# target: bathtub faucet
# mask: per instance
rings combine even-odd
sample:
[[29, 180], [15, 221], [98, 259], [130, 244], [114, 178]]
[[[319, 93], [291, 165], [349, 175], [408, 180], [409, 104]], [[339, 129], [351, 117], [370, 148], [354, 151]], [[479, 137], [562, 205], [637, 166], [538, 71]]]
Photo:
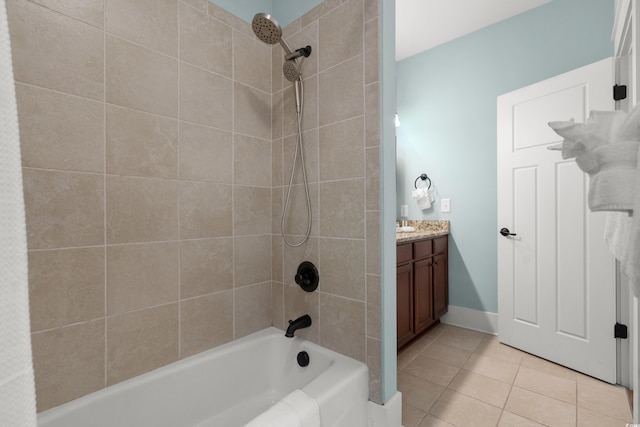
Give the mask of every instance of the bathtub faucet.
[[285, 334], [286, 337], [290, 338], [294, 337], [294, 333], [296, 330], [309, 327], [312, 323], [311, 317], [307, 314], [306, 314], [294, 320], [289, 320], [289, 325]]

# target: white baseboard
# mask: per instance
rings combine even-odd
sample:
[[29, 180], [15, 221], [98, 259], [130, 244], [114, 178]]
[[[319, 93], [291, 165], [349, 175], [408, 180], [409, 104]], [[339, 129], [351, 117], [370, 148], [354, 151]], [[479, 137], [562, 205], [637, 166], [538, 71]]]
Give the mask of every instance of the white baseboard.
[[398, 390], [384, 405], [379, 405], [369, 400], [369, 427], [402, 427], [402, 395]]
[[441, 317], [440, 321], [445, 324], [462, 327], [468, 329], [495, 335], [498, 335], [498, 314], [494, 313], [480, 311], [458, 306], [454, 306], [450, 305], [448, 308], [448, 313]]

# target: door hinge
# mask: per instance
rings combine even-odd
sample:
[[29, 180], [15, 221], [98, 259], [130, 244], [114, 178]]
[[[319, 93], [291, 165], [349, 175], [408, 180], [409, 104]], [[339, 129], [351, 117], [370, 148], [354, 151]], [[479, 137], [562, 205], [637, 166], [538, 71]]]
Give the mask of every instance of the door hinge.
[[613, 99], [616, 101], [626, 99], [627, 95], [627, 86], [625, 85], [617, 85], [617, 84], [613, 86]]
[[614, 338], [618, 338], [627, 339], [628, 337], [628, 330], [627, 325], [616, 323], [614, 329]]

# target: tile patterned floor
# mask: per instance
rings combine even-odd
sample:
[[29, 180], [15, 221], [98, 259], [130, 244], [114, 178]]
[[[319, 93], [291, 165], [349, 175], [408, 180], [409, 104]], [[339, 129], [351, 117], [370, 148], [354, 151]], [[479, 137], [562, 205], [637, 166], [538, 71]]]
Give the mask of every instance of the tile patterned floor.
[[398, 354], [398, 386], [403, 398], [403, 427], [487, 426], [512, 427], [544, 426], [559, 427], [625, 427], [632, 419], [626, 389], [605, 383], [499, 343], [497, 337], [461, 328], [440, 324]]

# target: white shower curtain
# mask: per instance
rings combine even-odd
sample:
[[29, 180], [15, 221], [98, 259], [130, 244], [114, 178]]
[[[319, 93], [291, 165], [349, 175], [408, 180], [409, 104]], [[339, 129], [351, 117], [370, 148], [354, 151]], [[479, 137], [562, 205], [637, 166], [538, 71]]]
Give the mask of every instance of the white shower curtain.
[[1, 0], [0, 7], [0, 425], [8, 427], [36, 427], [36, 414], [34, 380], [30, 336], [26, 234], [19, 138], [14, 81], [13, 77], [10, 44], [5, 0]]

